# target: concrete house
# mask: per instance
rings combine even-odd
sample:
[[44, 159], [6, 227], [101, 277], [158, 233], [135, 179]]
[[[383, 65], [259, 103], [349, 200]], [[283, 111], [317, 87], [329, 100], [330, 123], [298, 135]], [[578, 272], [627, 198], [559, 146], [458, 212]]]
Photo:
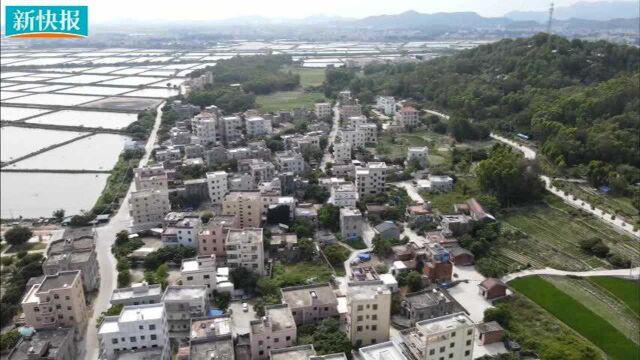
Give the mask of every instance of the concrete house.
[[283, 303], [288, 304], [297, 325], [316, 323], [330, 317], [337, 318], [339, 315], [337, 310], [338, 302], [332, 288], [329, 284], [314, 284], [288, 287], [281, 289], [282, 299]]
[[393, 240], [397, 240], [400, 238], [401, 230], [394, 222], [390, 221], [384, 221], [374, 227], [374, 233], [384, 239]]

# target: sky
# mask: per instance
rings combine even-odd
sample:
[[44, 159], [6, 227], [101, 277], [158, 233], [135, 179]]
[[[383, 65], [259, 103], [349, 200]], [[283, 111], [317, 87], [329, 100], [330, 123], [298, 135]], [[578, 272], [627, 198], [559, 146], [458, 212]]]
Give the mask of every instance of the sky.
[[[75, 0], [2, 0], [2, 17], [4, 21], [4, 5], [89, 5], [90, 24], [102, 24], [127, 19], [135, 19], [139, 21], [155, 21], [159, 20], [186, 21], [218, 20], [236, 17], [257, 15], [272, 18], [302, 18], [314, 15], [339, 16], [357, 18], [385, 14], [395, 14], [410, 10], [426, 13], [443, 12], [471, 11], [487, 17], [501, 16], [510, 11], [517, 10], [545, 10], [549, 8], [550, 0], [374, 0], [207, 0]], [[555, 6], [566, 6], [581, 1], [597, 1], [595, 0], [555, 0]]]

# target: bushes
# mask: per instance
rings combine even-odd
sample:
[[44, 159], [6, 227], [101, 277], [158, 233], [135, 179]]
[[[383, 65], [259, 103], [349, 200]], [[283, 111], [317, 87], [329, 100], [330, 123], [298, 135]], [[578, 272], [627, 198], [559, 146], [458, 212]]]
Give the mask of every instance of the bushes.
[[582, 250], [590, 254], [601, 258], [605, 258], [609, 254], [610, 250], [608, 246], [599, 238], [592, 238], [588, 239], [584, 239], [580, 241], [580, 246]]
[[124, 230], [119, 232], [116, 236], [116, 240], [114, 244], [111, 249], [112, 252], [117, 259], [128, 256], [135, 250], [143, 246], [144, 242], [138, 238], [129, 239], [128, 231]]
[[11, 228], [5, 232], [4, 237], [6, 242], [12, 245], [19, 245], [27, 242], [31, 238], [33, 234], [30, 228], [20, 225], [16, 225]]
[[4, 326], [9, 323], [18, 310], [23, 295], [25, 290], [26, 284], [31, 277], [41, 276], [43, 274], [42, 269], [42, 264], [43, 258], [42, 254], [27, 254], [26, 252], [18, 254], [18, 259], [12, 267], [10, 271], [10, 275], [7, 280], [3, 281], [4, 293], [0, 301], [0, 326]]
[[125, 150], [120, 156], [109, 177], [107, 183], [100, 196], [96, 202], [92, 210], [92, 214], [96, 215], [101, 214], [110, 213], [118, 204], [119, 199], [123, 198], [128, 190], [134, 174], [132, 169], [137, 166], [138, 160], [144, 155], [144, 151], [140, 150]]
[[163, 264], [170, 262], [177, 264], [181, 264], [182, 260], [196, 256], [196, 249], [190, 247], [186, 247], [182, 245], [170, 246], [161, 248], [148, 254], [145, 258], [143, 264], [144, 268], [148, 270], [155, 270]]
[[3, 351], [11, 349], [17, 344], [21, 336], [20, 335], [17, 329], [15, 329], [10, 331], [3, 334], [0, 334], [0, 351]]

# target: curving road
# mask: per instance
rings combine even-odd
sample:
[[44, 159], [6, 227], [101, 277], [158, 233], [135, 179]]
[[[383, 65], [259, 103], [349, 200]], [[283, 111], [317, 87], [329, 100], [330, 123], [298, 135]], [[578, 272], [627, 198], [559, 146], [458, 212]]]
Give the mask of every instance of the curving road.
[[[551, 193], [561, 198], [566, 203], [574, 207], [578, 208], [595, 216], [619, 231], [623, 232], [637, 239], [640, 239], [640, 230], [634, 230], [634, 226], [628, 223], [619, 217], [612, 218], [612, 214], [600, 209], [585, 201], [574, 197], [571, 195], [566, 195], [563, 191], [552, 185], [552, 179], [542, 174], [540, 177], [544, 183], [547, 190]], [[509, 145], [523, 152], [525, 158], [530, 159], [536, 159], [536, 154], [535, 150], [499, 135], [492, 133], [489, 135], [494, 139]]]
[[518, 278], [537, 275], [553, 275], [564, 276], [569, 275], [583, 277], [606, 276], [611, 276], [632, 279], [640, 279], [640, 267], [628, 269], [602, 270], [595, 270], [580, 272], [575, 272], [559, 270], [547, 267], [543, 269], [536, 269], [526, 270], [514, 273], [508, 274], [500, 279], [505, 283]]
[[[134, 187], [132, 183], [118, 210], [106, 225], [96, 228], [96, 245], [97, 259], [99, 263], [100, 279], [100, 286], [96, 297], [93, 303], [93, 312], [88, 322], [86, 334], [78, 345], [78, 359], [97, 359], [99, 354], [99, 346], [97, 336], [97, 330], [96, 326], [97, 320], [101, 313], [110, 307], [110, 299], [113, 291], [117, 286], [117, 280], [116, 261], [111, 252], [111, 247], [115, 241], [116, 234], [122, 230], [128, 230], [130, 224], [129, 207], [128, 200]], [[157, 137], [157, 133], [162, 115], [162, 109], [164, 102], [157, 107], [157, 116], [155, 120], [154, 126], [145, 147], [145, 154], [140, 161], [139, 166], [143, 166], [147, 164]]]

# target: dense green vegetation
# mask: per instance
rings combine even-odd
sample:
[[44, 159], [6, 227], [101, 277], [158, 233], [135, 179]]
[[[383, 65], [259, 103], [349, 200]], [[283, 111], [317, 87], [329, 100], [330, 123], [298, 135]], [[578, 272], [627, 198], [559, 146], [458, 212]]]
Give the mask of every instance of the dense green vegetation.
[[589, 279], [590, 281], [605, 289], [615, 296], [628, 306], [628, 307], [640, 317], [640, 284], [636, 281], [613, 277], [593, 277]]
[[21, 336], [17, 329], [12, 330], [2, 334], [0, 334], [0, 351], [3, 351], [12, 349], [18, 342]]
[[[237, 57], [217, 62], [216, 66], [192, 73], [192, 76], [197, 76], [206, 71], [212, 71], [214, 79], [213, 83], [206, 85], [204, 89], [191, 91], [187, 99], [190, 103], [200, 106], [216, 105], [228, 113], [243, 111], [255, 107], [256, 95], [264, 95], [279, 91], [288, 91], [296, 89], [300, 83], [300, 75], [296, 74], [291, 71], [282, 71], [281, 68], [292, 63], [291, 57], [287, 55], [268, 55], [264, 56], [249, 56]], [[242, 86], [231, 86], [238, 83]]]
[[17, 225], [12, 227], [4, 233], [4, 239], [8, 244], [13, 245], [19, 245], [25, 243], [32, 237], [33, 233], [30, 228], [21, 225]]
[[257, 96], [255, 101], [257, 106], [261, 111], [266, 112], [289, 111], [297, 108], [312, 109], [314, 103], [326, 101], [323, 94], [319, 92], [308, 92], [299, 88], [299, 90], [283, 91], [275, 92], [270, 94]]
[[41, 253], [33, 254], [28, 254], [25, 252], [20, 252], [17, 256], [18, 260], [7, 266], [3, 264], [2, 272], [4, 292], [0, 301], [0, 326], [3, 327], [8, 324], [20, 309], [20, 303], [24, 294], [28, 280], [32, 277], [40, 276], [43, 274], [42, 267], [43, 257]]
[[329, 96], [348, 86], [363, 102], [372, 102], [374, 94], [388, 94], [412, 99], [422, 106], [443, 109], [452, 115], [448, 132], [459, 140], [472, 139], [487, 133], [487, 129], [513, 133], [522, 132], [533, 136], [534, 140], [540, 143], [542, 151], [560, 171], [578, 169], [584, 174], [588, 168], [599, 174], [597, 182], [610, 183], [615, 180], [624, 188], [640, 180], [640, 155], [637, 150], [640, 141], [638, 111], [640, 104], [639, 76], [636, 72], [640, 63], [640, 49], [601, 41], [591, 42], [538, 34], [532, 38], [503, 40], [424, 63], [412, 64], [378, 65], [367, 67], [362, 77], [356, 77], [354, 72], [347, 69], [337, 69], [326, 72], [325, 93]]
[[315, 350], [318, 355], [326, 355], [340, 353], [345, 353], [350, 360], [351, 356], [352, 346], [344, 331], [341, 330], [340, 322], [335, 319], [329, 318], [324, 320], [318, 325], [303, 325], [298, 330], [298, 344], [312, 344]]
[[496, 309], [490, 309], [485, 312], [485, 321], [497, 321], [505, 328], [509, 337], [517, 341], [523, 347], [523, 351], [533, 351], [538, 354], [541, 360], [593, 360], [602, 358], [599, 352], [589, 343], [560, 322], [543, 309], [520, 294], [515, 294], [497, 305]]
[[600, 348], [612, 359], [636, 359], [640, 346], [636, 345], [605, 320], [568, 295], [538, 276], [515, 279], [509, 283], [513, 288], [522, 293], [538, 304]]
[[147, 139], [154, 125], [157, 114], [156, 110], [148, 110], [138, 114], [137, 120], [127, 126], [126, 130], [134, 140], [143, 140]]
[[91, 215], [108, 214], [119, 207], [119, 202], [126, 194], [133, 179], [134, 173], [133, 169], [137, 167], [140, 160], [144, 154], [144, 150], [126, 150], [120, 154], [118, 161], [112, 170], [106, 185], [91, 211]]

